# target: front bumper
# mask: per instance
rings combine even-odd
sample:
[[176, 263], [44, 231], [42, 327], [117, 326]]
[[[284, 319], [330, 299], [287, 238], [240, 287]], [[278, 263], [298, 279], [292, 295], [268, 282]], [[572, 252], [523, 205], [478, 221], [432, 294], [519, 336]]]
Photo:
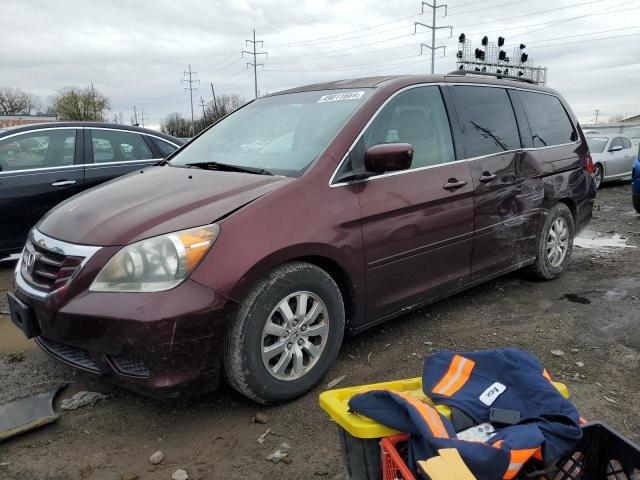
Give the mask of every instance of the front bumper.
[[[51, 356], [74, 367], [90, 373], [103, 376], [115, 383], [149, 396], [165, 398], [202, 393], [217, 388], [222, 366], [223, 343], [228, 321], [235, 315], [237, 304], [207, 287], [189, 279], [169, 291], [153, 293], [114, 293], [92, 292], [85, 288], [79, 290], [71, 288], [77, 283], [90, 284], [82, 281], [83, 271], [69, 284], [69, 288], [43, 295], [29, 287], [21, 276], [20, 261], [15, 271], [15, 296], [30, 307], [39, 331], [36, 340], [39, 346]], [[86, 269], [92, 270], [89, 263]]]

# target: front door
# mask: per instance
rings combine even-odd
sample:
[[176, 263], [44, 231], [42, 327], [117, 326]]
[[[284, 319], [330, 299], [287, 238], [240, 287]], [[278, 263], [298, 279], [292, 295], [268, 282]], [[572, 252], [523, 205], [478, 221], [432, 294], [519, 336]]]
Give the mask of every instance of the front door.
[[448, 118], [438, 86], [419, 86], [399, 93], [385, 106], [365, 132], [351, 155], [364, 153], [367, 148], [377, 144], [398, 142], [409, 143], [415, 148], [411, 170], [373, 176], [359, 184], [359, 198], [362, 214], [362, 223], [365, 252], [368, 319], [373, 321], [460, 287], [468, 283], [474, 223], [473, 214], [473, 188], [471, 175], [466, 161], [456, 161]]
[[82, 162], [82, 131], [68, 127], [59, 127], [25, 132], [0, 139], [0, 256], [17, 252], [23, 247], [29, 231], [47, 211], [62, 201], [79, 192], [84, 188], [84, 172]]

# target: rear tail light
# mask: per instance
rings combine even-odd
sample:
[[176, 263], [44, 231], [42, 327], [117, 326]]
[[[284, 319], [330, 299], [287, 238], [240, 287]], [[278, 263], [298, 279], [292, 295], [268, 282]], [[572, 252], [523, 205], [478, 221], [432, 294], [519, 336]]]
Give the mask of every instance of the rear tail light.
[[588, 173], [588, 174], [592, 175], [594, 171], [593, 161], [591, 155], [589, 154], [587, 154], [585, 158], [586, 162], [586, 169]]

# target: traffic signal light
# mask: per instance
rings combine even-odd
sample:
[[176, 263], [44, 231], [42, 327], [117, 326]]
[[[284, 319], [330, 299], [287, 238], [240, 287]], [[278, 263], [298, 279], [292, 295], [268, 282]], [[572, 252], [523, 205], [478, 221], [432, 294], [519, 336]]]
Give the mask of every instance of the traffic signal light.
[[489, 37], [485, 36], [482, 39], [482, 45], [486, 47], [488, 44], [488, 38]]
[[502, 47], [503, 46], [505, 41], [504, 37], [499, 36], [501, 37], [498, 38], [498, 47]]
[[528, 54], [526, 53], [522, 53], [521, 56], [520, 61], [521, 59], [521, 63], [526, 63], [528, 59]]
[[519, 46], [520, 50], [522, 50], [526, 48], [526, 45], [521, 43]]
[[506, 56], [506, 52], [504, 50], [500, 50], [498, 58], [502, 61], [505, 61], [507, 57]]
[[461, 33], [459, 36], [459, 43], [465, 43], [466, 38], [464, 33]]
[[461, 50], [459, 50], [456, 55], [456, 56], [458, 59], [462, 59], [463, 57], [463, 51]]

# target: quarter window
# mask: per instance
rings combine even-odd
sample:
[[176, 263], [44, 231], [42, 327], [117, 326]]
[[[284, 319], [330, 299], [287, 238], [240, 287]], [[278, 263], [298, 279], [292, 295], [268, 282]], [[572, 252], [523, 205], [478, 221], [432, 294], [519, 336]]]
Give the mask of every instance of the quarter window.
[[53, 130], [35, 131], [0, 140], [0, 171], [10, 171], [65, 166], [74, 164], [76, 132], [74, 129], [55, 129]]
[[164, 158], [168, 156], [175, 151], [178, 147], [166, 141], [155, 138], [151, 138], [152, 141], [160, 151]]
[[574, 142], [577, 138], [572, 123], [560, 101], [557, 97], [546, 94], [520, 91], [518, 93], [522, 101], [527, 119], [530, 127], [534, 147], [540, 147], [564, 144]]
[[521, 147], [519, 134], [515, 116], [509, 97], [505, 89], [499, 88], [472, 86], [454, 86], [454, 91], [457, 110], [461, 115], [466, 157], [475, 157], [517, 149]]
[[94, 163], [144, 160], [153, 158], [152, 152], [144, 140], [141, 135], [129, 132], [110, 130], [96, 130], [91, 130]]
[[365, 150], [374, 145], [388, 143], [410, 143], [414, 148], [414, 154], [411, 169], [430, 166], [453, 161], [455, 157], [448, 119], [439, 88], [434, 86], [413, 88], [399, 94], [390, 101], [382, 110], [365, 132], [363, 136]]
[[628, 149], [631, 148], [631, 143], [629, 139], [625, 137], [621, 137], [622, 144], [624, 149]]

